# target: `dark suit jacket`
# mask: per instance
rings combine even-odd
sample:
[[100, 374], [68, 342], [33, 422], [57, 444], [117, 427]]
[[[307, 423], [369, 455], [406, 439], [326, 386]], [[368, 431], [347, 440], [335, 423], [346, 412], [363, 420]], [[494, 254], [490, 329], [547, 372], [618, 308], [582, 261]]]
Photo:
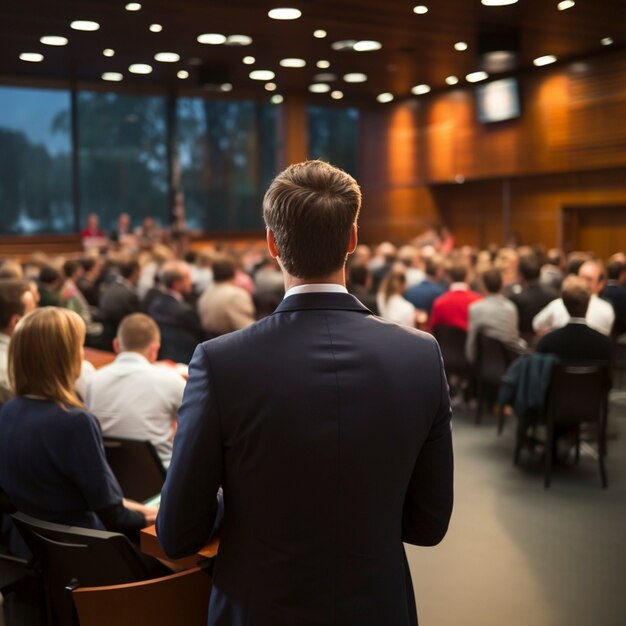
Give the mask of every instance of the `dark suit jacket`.
[[373, 317], [355, 298], [347, 294], [319, 293], [290, 296], [268, 317], [246, 328], [204, 343], [195, 352], [180, 413], [180, 421], [157, 522], [159, 540], [166, 553], [174, 558], [193, 553], [207, 541], [216, 515], [215, 493], [223, 484], [224, 518], [220, 551], [216, 561], [209, 613], [209, 626], [405, 626], [417, 624], [413, 590], [402, 541], [420, 545], [436, 545], [445, 534], [452, 508], [452, 458], [449, 397], [439, 349], [432, 336]]
[[540, 340], [536, 348], [536, 352], [556, 354], [562, 361], [610, 361], [611, 355], [611, 343], [608, 337], [582, 323], [569, 323], [564, 327], [551, 331]]
[[615, 320], [613, 328], [613, 334], [618, 335], [626, 333], [626, 285], [621, 285], [613, 283], [607, 285], [602, 294], [603, 298], [611, 302], [615, 311]]
[[511, 301], [515, 304], [518, 310], [518, 324], [519, 332], [528, 335], [534, 334], [532, 323], [533, 318], [551, 301], [557, 297], [556, 293], [551, 291], [539, 284], [539, 282], [535, 282], [519, 293], [510, 296]]
[[125, 316], [140, 311], [140, 302], [137, 294], [122, 282], [115, 281], [107, 287], [101, 297], [99, 307], [102, 320], [112, 326], [116, 329], [119, 324]]

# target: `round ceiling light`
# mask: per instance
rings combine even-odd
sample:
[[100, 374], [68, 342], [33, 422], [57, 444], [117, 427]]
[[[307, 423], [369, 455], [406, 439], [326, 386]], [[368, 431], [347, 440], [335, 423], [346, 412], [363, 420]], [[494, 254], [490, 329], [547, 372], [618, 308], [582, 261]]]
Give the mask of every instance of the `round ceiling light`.
[[556, 56], [552, 55], [545, 55], [534, 59], [533, 62], [534, 65], [539, 67], [541, 66], [548, 65], [553, 63], [557, 60]]
[[154, 55], [155, 60], [161, 62], [169, 63], [178, 62], [180, 59], [180, 55], [176, 53], [172, 52], [160, 52]]
[[152, 66], [146, 64], [138, 63], [136, 64], [131, 64], [128, 69], [130, 73], [141, 74], [150, 74], [152, 71]]
[[295, 8], [287, 7], [281, 7], [272, 9], [268, 12], [268, 16], [272, 19], [279, 20], [293, 20], [297, 19], [301, 17], [302, 13], [299, 9]]
[[260, 70], [254, 70], [249, 73], [249, 77], [253, 80], [265, 81], [265, 82], [273, 80], [275, 77], [275, 73], [270, 70], [258, 69]]
[[19, 55], [19, 59], [24, 61], [36, 63], [37, 62], [41, 62], [44, 58], [43, 54], [38, 53], [30, 52], [26, 52]]
[[149, 25], [149, 30], [154, 33], [157, 33], [162, 31], [163, 29], [162, 25], [156, 23]]
[[122, 80], [123, 79], [123, 75], [121, 73], [117, 72], [106, 72], [101, 75], [102, 80], [113, 82], [118, 82]]
[[411, 88], [411, 93], [415, 95], [423, 95], [430, 92], [431, 91], [431, 87], [427, 84], [420, 84]]
[[288, 68], [301, 68], [306, 66], [306, 60], [299, 58], [284, 58], [279, 61], [280, 66]]
[[230, 83], [224, 83], [220, 85], [220, 91], [224, 92], [228, 92], [232, 91], [233, 87], [234, 86]]
[[342, 99], [344, 95], [342, 91], [338, 90], [335, 90], [331, 92], [331, 98], [335, 99], [336, 100]]
[[136, 2], [130, 2], [125, 5], [125, 9], [128, 11], [137, 11], [141, 10], [142, 6], [140, 3]]
[[352, 50], [354, 46], [357, 42], [357, 40], [351, 40], [342, 40], [331, 43], [331, 48], [336, 51]]
[[390, 92], [386, 92], [378, 95], [376, 99], [380, 103], [387, 103], [393, 101], [394, 97], [393, 94], [389, 93]]
[[359, 52], [374, 51], [382, 49], [382, 45], [379, 41], [371, 40], [361, 40], [356, 42], [353, 46], [353, 50]]
[[252, 44], [253, 41], [252, 38], [246, 35], [238, 34], [229, 35], [226, 39], [225, 44], [229, 46], [246, 46]]
[[309, 84], [308, 90], [313, 93], [328, 93], [331, 89], [330, 85], [323, 83], [314, 83], [310, 85]]
[[68, 41], [67, 37], [52, 35], [48, 35], [40, 37], [40, 42], [43, 44], [53, 46], [63, 46], [67, 45]]
[[180, 79], [187, 79], [189, 76], [189, 72], [186, 70], [179, 70], [177, 73], [177, 77]]
[[461, 41], [454, 43], [454, 49], [458, 51], [464, 51], [468, 49], [468, 44], [465, 42]]
[[513, 4], [517, 3], [518, 0], [481, 0], [481, 3], [485, 6], [504, 6]]
[[344, 75], [343, 80], [348, 83], [361, 83], [367, 81], [367, 74], [361, 73], [353, 72], [355, 73], [349, 73]]
[[247, 65], [251, 65], [255, 63], [256, 60], [255, 57], [251, 56], [245, 56], [242, 60], [243, 63]]
[[271, 97], [271, 102], [274, 104], [281, 104], [284, 100], [283, 96], [280, 94], [276, 94]]
[[327, 31], [323, 29], [318, 29], [313, 32], [313, 36], [316, 38], [321, 39], [325, 38], [327, 35]]
[[213, 45], [220, 45], [226, 43], [226, 38], [223, 34], [215, 33], [205, 33], [197, 36], [197, 41], [202, 44]]
[[272, 82], [267, 82], [264, 87], [266, 91], [276, 91], [277, 87], [277, 85], [276, 84]]
[[489, 75], [484, 71], [476, 71], [466, 75], [466, 80], [471, 83], [479, 82], [487, 79]]
[[327, 60], [318, 60], [316, 64], [317, 68], [322, 69], [326, 69], [330, 67], [330, 62]]
[[113, 49], [107, 48], [108, 49], [104, 49], [102, 53], [105, 57], [112, 57], [115, 55], [115, 51]]
[[449, 75], [451, 76], [446, 77], [445, 82], [449, 85], [456, 85], [459, 81], [458, 77], [453, 75]]
[[557, 6], [558, 10], [563, 11], [571, 8], [576, 5], [575, 4], [574, 0], [564, 0], [560, 2], [559, 2]]
[[93, 21], [83, 20], [76, 20], [71, 22], [70, 27], [75, 30], [83, 31], [87, 32], [91, 32], [99, 30], [100, 26], [97, 22]]
[[418, 5], [413, 8], [413, 12], [420, 15], [425, 14], [428, 12], [428, 7], [424, 5]]
[[601, 40], [601, 45], [606, 46], [612, 45], [614, 42], [613, 38], [609, 37], [606, 37]]

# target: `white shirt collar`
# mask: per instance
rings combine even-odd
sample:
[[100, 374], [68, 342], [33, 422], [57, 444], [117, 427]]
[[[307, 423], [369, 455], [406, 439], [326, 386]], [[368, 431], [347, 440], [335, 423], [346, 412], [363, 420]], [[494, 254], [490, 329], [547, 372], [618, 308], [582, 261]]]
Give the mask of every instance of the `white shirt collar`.
[[469, 287], [467, 283], [463, 282], [452, 282], [449, 287], [449, 291], [465, 291], [469, 290]]
[[585, 318], [577, 317], [570, 317], [569, 322], [567, 323], [573, 324], [571, 323], [577, 324], [581, 324], [588, 325], [587, 322]]
[[285, 293], [284, 298], [286, 298], [293, 295], [305, 293], [318, 293], [322, 292], [327, 293], [348, 293], [347, 289], [341, 285], [333, 283], [320, 283], [316, 284], [309, 284], [299, 285], [291, 288]]

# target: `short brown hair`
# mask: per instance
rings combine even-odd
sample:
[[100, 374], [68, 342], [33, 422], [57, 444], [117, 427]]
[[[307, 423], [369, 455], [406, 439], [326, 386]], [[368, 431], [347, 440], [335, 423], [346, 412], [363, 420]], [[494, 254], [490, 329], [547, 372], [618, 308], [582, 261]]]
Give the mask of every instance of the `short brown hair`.
[[119, 325], [117, 332], [117, 339], [120, 345], [121, 351], [142, 351], [149, 347], [152, 343], [160, 341], [160, 331], [155, 321], [147, 315], [140, 313], [134, 313], [124, 317]]
[[264, 197], [263, 208], [265, 222], [268, 228], [272, 230], [282, 265], [290, 275], [300, 278], [322, 278], [344, 266], [352, 227], [357, 221], [361, 203], [361, 192], [357, 183], [349, 174], [322, 161], [315, 160], [292, 165], [274, 179]]
[[11, 319], [15, 315], [23, 315], [25, 310], [25, 305], [23, 299], [23, 294], [29, 290], [29, 285], [26, 281], [6, 278], [7, 279], [0, 279], [0, 331], [7, 328]]
[[484, 272], [481, 277], [484, 285], [486, 289], [489, 294], [496, 294], [500, 292], [503, 283], [501, 271], [498, 269], [492, 269]]
[[585, 318], [591, 295], [591, 291], [587, 283], [584, 279], [573, 275], [569, 275], [565, 279], [562, 286], [562, 299], [566, 309], [571, 317]]
[[21, 319], [16, 326], [9, 345], [9, 357], [8, 370], [9, 380], [15, 394], [19, 396], [31, 395], [40, 396], [58, 403], [61, 407], [74, 406], [83, 407], [74, 390], [75, 381], [81, 373], [81, 350], [85, 337], [86, 330], [84, 321], [78, 314], [70, 310], [56, 307], [44, 307], [31, 312]]

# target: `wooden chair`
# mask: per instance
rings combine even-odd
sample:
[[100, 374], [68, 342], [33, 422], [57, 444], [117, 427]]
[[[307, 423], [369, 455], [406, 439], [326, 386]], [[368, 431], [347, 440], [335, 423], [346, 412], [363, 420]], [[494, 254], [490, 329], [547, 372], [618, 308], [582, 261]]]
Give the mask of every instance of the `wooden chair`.
[[207, 622], [208, 607], [211, 584], [211, 578], [208, 570], [201, 568], [195, 568], [168, 576], [135, 583], [97, 587], [78, 587], [72, 591], [72, 596], [81, 626], [136, 626], [140, 624], [148, 624], [152, 626], [172, 626], [178, 624], [186, 626], [205, 626]]
[[121, 487], [125, 497], [142, 502], [147, 500], [160, 493], [165, 479], [165, 470], [160, 459], [153, 446], [150, 442], [108, 436], [103, 438], [106, 458]]

